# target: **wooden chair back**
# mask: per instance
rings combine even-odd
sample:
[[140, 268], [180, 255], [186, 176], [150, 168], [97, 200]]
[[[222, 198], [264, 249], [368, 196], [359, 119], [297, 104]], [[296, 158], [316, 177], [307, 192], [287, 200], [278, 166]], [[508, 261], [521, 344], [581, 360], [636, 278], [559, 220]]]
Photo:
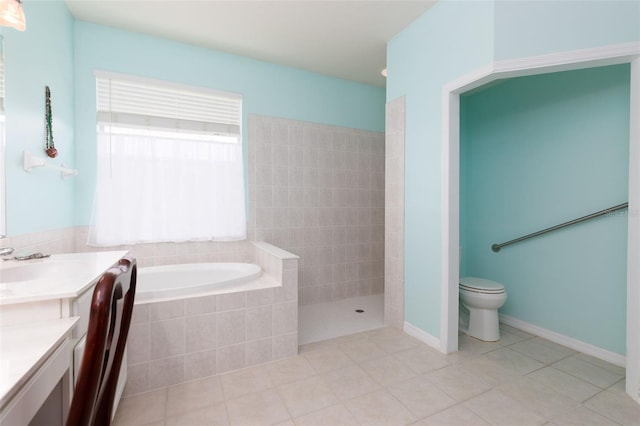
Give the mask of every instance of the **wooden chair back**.
[[135, 296], [137, 269], [135, 257], [126, 256], [102, 275], [94, 289], [84, 352], [67, 421], [67, 426], [110, 425], [117, 384], [128, 334]]

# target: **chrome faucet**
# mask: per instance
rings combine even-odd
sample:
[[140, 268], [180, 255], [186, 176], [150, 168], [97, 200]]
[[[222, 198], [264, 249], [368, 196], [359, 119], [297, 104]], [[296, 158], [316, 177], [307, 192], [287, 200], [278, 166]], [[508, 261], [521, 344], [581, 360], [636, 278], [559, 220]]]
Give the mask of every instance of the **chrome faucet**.
[[0, 256], [5, 256], [13, 253], [14, 252], [14, 248], [8, 247], [3, 247], [5, 248], [0, 248]]

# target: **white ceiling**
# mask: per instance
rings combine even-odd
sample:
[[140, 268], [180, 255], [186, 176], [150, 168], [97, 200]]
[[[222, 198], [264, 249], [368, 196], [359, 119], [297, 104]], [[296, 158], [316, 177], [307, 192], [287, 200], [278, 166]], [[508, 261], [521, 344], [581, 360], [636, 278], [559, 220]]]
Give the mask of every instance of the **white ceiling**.
[[65, 0], [75, 19], [166, 38], [346, 79], [384, 87], [385, 82], [380, 73], [386, 66], [386, 42], [430, 7], [436, 0], [315, 0], [286, 0], [282, 1], [262, 0], [241, 0], [229, 1], [207, 0]]

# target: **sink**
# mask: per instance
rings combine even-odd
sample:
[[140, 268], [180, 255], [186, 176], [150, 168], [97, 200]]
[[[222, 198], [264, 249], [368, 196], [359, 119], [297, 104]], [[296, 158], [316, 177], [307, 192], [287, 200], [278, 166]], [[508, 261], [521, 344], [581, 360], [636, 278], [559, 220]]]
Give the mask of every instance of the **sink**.
[[4, 284], [17, 282], [30, 281], [40, 279], [58, 277], [64, 273], [68, 273], [82, 265], [82, 262], [66, 262], [46, 260], [33, 263], [14, 263], [9, 266], [5, 265], [0, 266], [0, 283]]
[[13, 282], [28, 281], [40, 278], [45, 277], [57, 269], [61, 268], [54, 263], [30, 263], [32, 264], [17, 265], [4, 268], [0, 268], [0, 283], [8, 283]]

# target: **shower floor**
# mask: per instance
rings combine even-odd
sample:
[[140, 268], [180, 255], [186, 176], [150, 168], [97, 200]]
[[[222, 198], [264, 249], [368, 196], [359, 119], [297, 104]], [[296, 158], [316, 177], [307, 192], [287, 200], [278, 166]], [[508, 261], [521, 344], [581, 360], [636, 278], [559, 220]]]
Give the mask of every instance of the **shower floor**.
[[[299, 345], [305, 344], [379, 328], [384, 326], [384, 305], [383, 294], [363, 296], [330, 302], [307, 305], [299, 306]], [[355, 312], [361, 309], [365, 312]]]

